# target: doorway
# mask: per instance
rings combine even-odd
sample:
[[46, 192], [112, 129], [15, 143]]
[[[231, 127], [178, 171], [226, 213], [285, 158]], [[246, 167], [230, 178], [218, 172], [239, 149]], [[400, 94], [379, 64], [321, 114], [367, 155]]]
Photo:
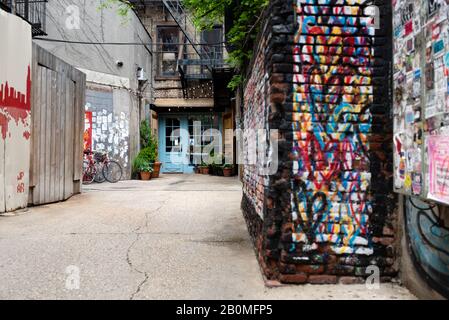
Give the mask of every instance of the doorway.
[[[222, 133], [222, 118], [220, 114], [216, 113], [209, 113], [205, 114], [162, 114], [159, 118], [159, 156], [162, 166], [161, 173], [193, 173], [196, 166], [202, 163], [197, 160], [204, 156], [204, 147], [211, 143], [211, 137], [208, 130], [215, 129]], [[217, 142], [220, 147], [220, 152], [223, 150], [222, 145], [222, 138], [220, 134]], [[195, 141], [198, 145], [195, 149]]]

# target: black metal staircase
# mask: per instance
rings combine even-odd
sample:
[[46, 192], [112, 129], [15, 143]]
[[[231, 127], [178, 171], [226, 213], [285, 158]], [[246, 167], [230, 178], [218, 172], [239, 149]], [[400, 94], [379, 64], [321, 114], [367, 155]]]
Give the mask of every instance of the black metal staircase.
[[202, 33], [198, 31], [190, 17], [189, 13], [184, 7], [181, 0], [162, 0], [165, 6], [182, 31], [189, 45], [193, 48], [194, 52], [186, 53], [178, 60], [178, 68], [183, 76], [188, 80], [193, 79], [197, 80], [206, 79], [212, 79], [212, 73], [214, 68], [220, 67], [224, 67], [223, 54], [223, 45], [220, 43], [211, 44], [203, 43]]
[[30, 23], [32, 30], [32, 36], [39, 36], [46, 35], [45, 29], [46, 19], [46, 6], [47, 0], [15, 0], [13, 5], [13, 0], [0, 0], [0, 8], [1, 8], [11, 13], [13, 13]]
[[[154, 6], [161, 6], [171, 16], [178, 26], [182, 33], [183, 37], [179, 42], [179, 49], [177, 53], [177, 64], [176, 68], [179, 73], [185, 98], [214, 97], [212, 92], [215, 70], [229, 69], [224, 61], [224, 57], [225, 47], [223, 41], [223, 29], [221, 25], [217, 29], [206, 31], [201, 31], [196, 28], [187, 9], [183, 5], [182, 0], [129, 0], [137, 11], [143, 16], [145, 16], [145, 9]], [[214, 33], [216, 30], [220, 30], [220, 32]]]

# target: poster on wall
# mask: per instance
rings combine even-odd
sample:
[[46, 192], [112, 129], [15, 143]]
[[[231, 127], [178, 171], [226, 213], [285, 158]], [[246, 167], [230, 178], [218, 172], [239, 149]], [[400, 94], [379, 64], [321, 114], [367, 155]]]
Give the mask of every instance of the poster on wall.
[[449, 136], [430, 136], [428, 139], [429, 179], [429, 193], [428, 197], [433, 200], [447, 204], [449, 204]]
[[85, 123], [83, 139], [84, 141], [84, 151], [92, 151], [92, 138], [93, 118], [93, 113], [90, 111], [85, 111]]
[[10, 14], [0, 9], [0, 41], [2, 49], [0, 53], [0, 212], [11, 211], [26, 207], [28, 203], [31, 125], [31, 54], [32, 46], [30, 25], [18, 17]]

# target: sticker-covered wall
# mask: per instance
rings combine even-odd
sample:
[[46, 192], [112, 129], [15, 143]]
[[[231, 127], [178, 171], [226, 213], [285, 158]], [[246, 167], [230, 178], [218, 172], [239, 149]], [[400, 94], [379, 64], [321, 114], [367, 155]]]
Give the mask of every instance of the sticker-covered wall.
[[[361, 282], [373, 265], [385, 279], [397, 274], [394, 257], [396, 203], [392, 188], [392, 135], [390, 70], [391, 56], [391, 5], [389, 1], [343, 0], [309, 0], [279, 1], [271, 0], [268, 11], [272, 14], [266, 17], [263, 46], [269, 89], [270, 113], [267, 120], [271, 129], [280, 129], [279, 154], [280, 159], [278, 173], [270, 177], [265, 193], [261, 231], [255, 238], [263, 270], [268, 278], [290, 283], [334, 283], [338, 281], [349, 283]], [[253, 67], [251, 76], [260, 75], [259, 68]], [[253, 117], [262, 117], [253, 113]]]
[[113, 159], [119, 161], [124, 169], [125, 179], [130, 177], [129, 141], [130, 119], [129, 111], [128, 107], [130, 102], [128, 101], [122, 105], [118, 105], [120, 101], [114, 91], [121, 91], [104, 87], [95, 87], [91, 86], [86, 92], [86, 104], [85, 141], [86, 146], [91, 146], [93, 151], [106, 152]]
[[407, 195], [413, 195], [432, 199], [449, 205], [449, 183], [447, 147], [449, 142], [449, 102], [448, 98], [449, 54], [449, 38], [448, 21], [449, 7], [445, 1], [431, 0], [396, 0], [394, 4], [394, 98], [395, 164], [395, 186], [396, 190]]
[[0, 52], [0, 170], [0, 213], [26, 207], [28, 202], [31, 122], [31, 29], [29, 25], [18, 17], [11, 15], [0, 9], [0, 41], [2, 48]]
[[449, 296], [449, 237], [449, 79], [449, 7], [447, 1], [435, 0], [394, 0], [394, 107], [394, 186], [396, 191], [405, 195], [405, 228], [408, 242], [416, 268], [430, 284], [442, 294]]

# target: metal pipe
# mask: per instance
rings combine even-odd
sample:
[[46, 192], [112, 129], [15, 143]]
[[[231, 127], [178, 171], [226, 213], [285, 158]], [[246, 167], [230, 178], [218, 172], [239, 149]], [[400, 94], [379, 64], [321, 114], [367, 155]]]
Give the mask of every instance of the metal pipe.
[[16, 0], [11, 0], [11, 13], [15, 15], [16, 15]]
[[24, 17], [28, 22], [29, 20], [29, 0], [25, 0], [24, 7], [25, 5], [24, 12], [24, 16], [26, 17]]

